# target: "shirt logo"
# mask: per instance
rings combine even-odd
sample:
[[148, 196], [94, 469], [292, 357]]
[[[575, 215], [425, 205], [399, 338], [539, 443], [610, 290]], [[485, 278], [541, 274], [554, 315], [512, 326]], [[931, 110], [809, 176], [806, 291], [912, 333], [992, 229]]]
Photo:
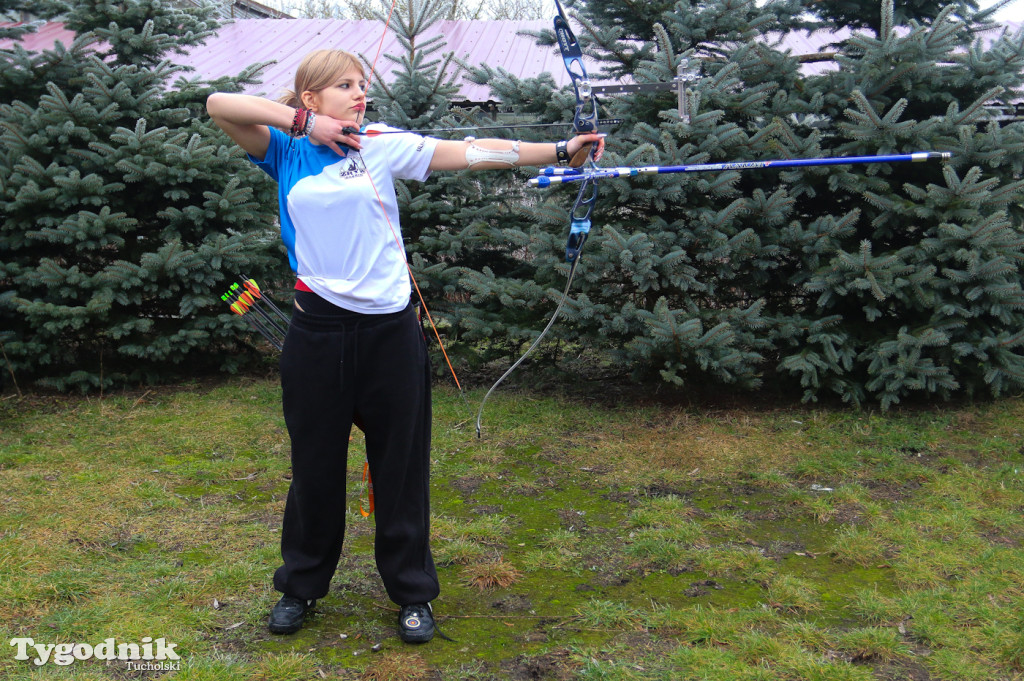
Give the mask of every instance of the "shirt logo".
[[355, 159], [348, 159], [347, 162], [342, 165], [339, 171], [339, 177], [344, 180], [359, 177], [365, 174], [365, 169], [358, 164]]

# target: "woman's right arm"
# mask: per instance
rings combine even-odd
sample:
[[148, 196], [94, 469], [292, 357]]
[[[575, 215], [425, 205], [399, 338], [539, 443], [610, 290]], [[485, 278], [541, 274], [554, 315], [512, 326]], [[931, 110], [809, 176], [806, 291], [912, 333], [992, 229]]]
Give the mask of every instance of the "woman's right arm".
[[207, 111], [215, 123], [236, 143], [244, 150], [255, 158], [262, 160], [265, 156], [269, 145], [270, 137], [269, 125], [286, 131], [290, 128], [294, 119], [295, 109], [283, 104], [255, 96], [230, 93], [212, 93], [207, 100]]
[[[288, 132], [295, 119], [296, 109], [284, 104], [255, 96], [232, 93], [212, 93], [207, 100], [207, 111], [213, 120], [234, 142], [256, 159], [263, 160], [269, 146], [270, 137], [269, 126]], [[343, 157], [344, 153], [338, 145], [339, 141], [359, 150], [358, 136], [346, 134], [343, 130], [347, 125], [358, 129], [358, 123], [351, 121], [339, 121], [329, 117], [318, 115], [310, 135], [311, 140], [329, 147]]]

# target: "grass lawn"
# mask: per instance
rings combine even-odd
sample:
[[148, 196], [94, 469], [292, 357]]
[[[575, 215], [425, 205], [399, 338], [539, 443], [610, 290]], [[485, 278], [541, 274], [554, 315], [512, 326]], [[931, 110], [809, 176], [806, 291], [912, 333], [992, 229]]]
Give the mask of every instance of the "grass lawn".
[[[270, 636], [264, 624], [277, 595], [271, 587], [289, 473], [287, 440], [275, 381], [241, 378], [221, 384], [92, 399], [4, 398], [0, 406], [0, 679], [166, 679], [224, 681], [327, 679], [541, 679], [986, 680], [1024, 678], [1024, 399], [879, 414], [798, 406], [727, 408], [619, 405], [503, 391], [490, 400], [480, 441], [457, 393], [436, 389], [433, 494], [433, 542], [443, 593], [434, 606], [446, 639], [411, 647], [396, 638], [396, 610], [383, 593], [372, 559], [373, 525], [358, 513], [364, 445], [357, 432], [349, 447], [349, 532], [332, 590], [299, 634]], [[67, 665], [18, 660], [11, 639], [30, 637], [39, 644], [164, 641], [176, 645], [178, 670], [139, 670], [120, 660], [77, 660]]]

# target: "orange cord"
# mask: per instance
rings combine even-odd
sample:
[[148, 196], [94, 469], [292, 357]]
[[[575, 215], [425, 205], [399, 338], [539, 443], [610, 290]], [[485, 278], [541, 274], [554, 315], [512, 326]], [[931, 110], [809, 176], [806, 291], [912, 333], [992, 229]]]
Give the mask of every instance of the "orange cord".
[[[365, 163], [363, 163], [364, 170], [378, 201], [379, 205], [396, 243], [403, 257], [407, 270], [423, 309], [430, 323], [454, 380], [461, 394], [462, 387], [451, 362], [437, 328], [430, 313], [406, 255], [404, 246], [388, 215], [381, 196]], [[367, 490], [368, 508], [364, 507], [362, 495], [360, 495], [359, 509], [362, 516], [367, 519], [374, 511], [375, 504], [372, 479], [370, 475], [368, 462], [364, 462], [363, 479], [364, 486]], [[376, 66], [397, 1], [393, 0], [392, 6], [385, 25], [371, 69], [370, 78], [376, 73]], [[370, 84], [368, 77], [366, 87], [368, 92]]]
[[[462, 387], [447, 352], [412, 270], [411, 265], [405, 254], [405, 248], [394, 226], [391, 222], [381, 197], [365, 163], [363, 163], [364, 170], [376, 196], [384, 216], [405, 262], [411, 280], [424, 311], [431, 325], [450, 371], [460, 393], [464, 395]], [[381, 53], [383, 44], [396, 4], [397, 0], [393, 0], [392, 5], [371, 69], [370, 78], [376, 73], [376, 64]], [[370, 84], [370, 79], [368, 78], [366, 87], [368, 92]]]
[[367, 491], [368, 501], [368, 509], [364, 508], [362, 495], [360, 495], [359, 509], [361, 514], [364, 518], [368, 518], [374, 511], [375, 503], [372, 479], [369, 472], [369, 466], [368, 462], [364, 462], [364, 467], [362, 480]]

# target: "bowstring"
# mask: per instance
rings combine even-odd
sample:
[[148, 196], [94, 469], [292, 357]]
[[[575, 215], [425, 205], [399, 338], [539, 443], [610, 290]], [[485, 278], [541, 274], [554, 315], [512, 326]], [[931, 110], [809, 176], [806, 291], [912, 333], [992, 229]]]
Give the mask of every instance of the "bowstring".
[[[389, 216], [379, 191], [365, 162], [359, 153], [359, 158], [367, 178], [372, 188], [397, 246], [401, 254], [414, 288], [423, 310], [437, 339], [443, 355], [458, 389], [460, 396], [472, 418], [472, 411], [445, 347], [414, 274], [403, 244]], [[377, 73], [376, 67], [390, 23], [396, 7], [397, 0], [393, 0], [371, 68], [369, 76], [365, 87], [368, 93], [370, 86], [370, 79]]]

